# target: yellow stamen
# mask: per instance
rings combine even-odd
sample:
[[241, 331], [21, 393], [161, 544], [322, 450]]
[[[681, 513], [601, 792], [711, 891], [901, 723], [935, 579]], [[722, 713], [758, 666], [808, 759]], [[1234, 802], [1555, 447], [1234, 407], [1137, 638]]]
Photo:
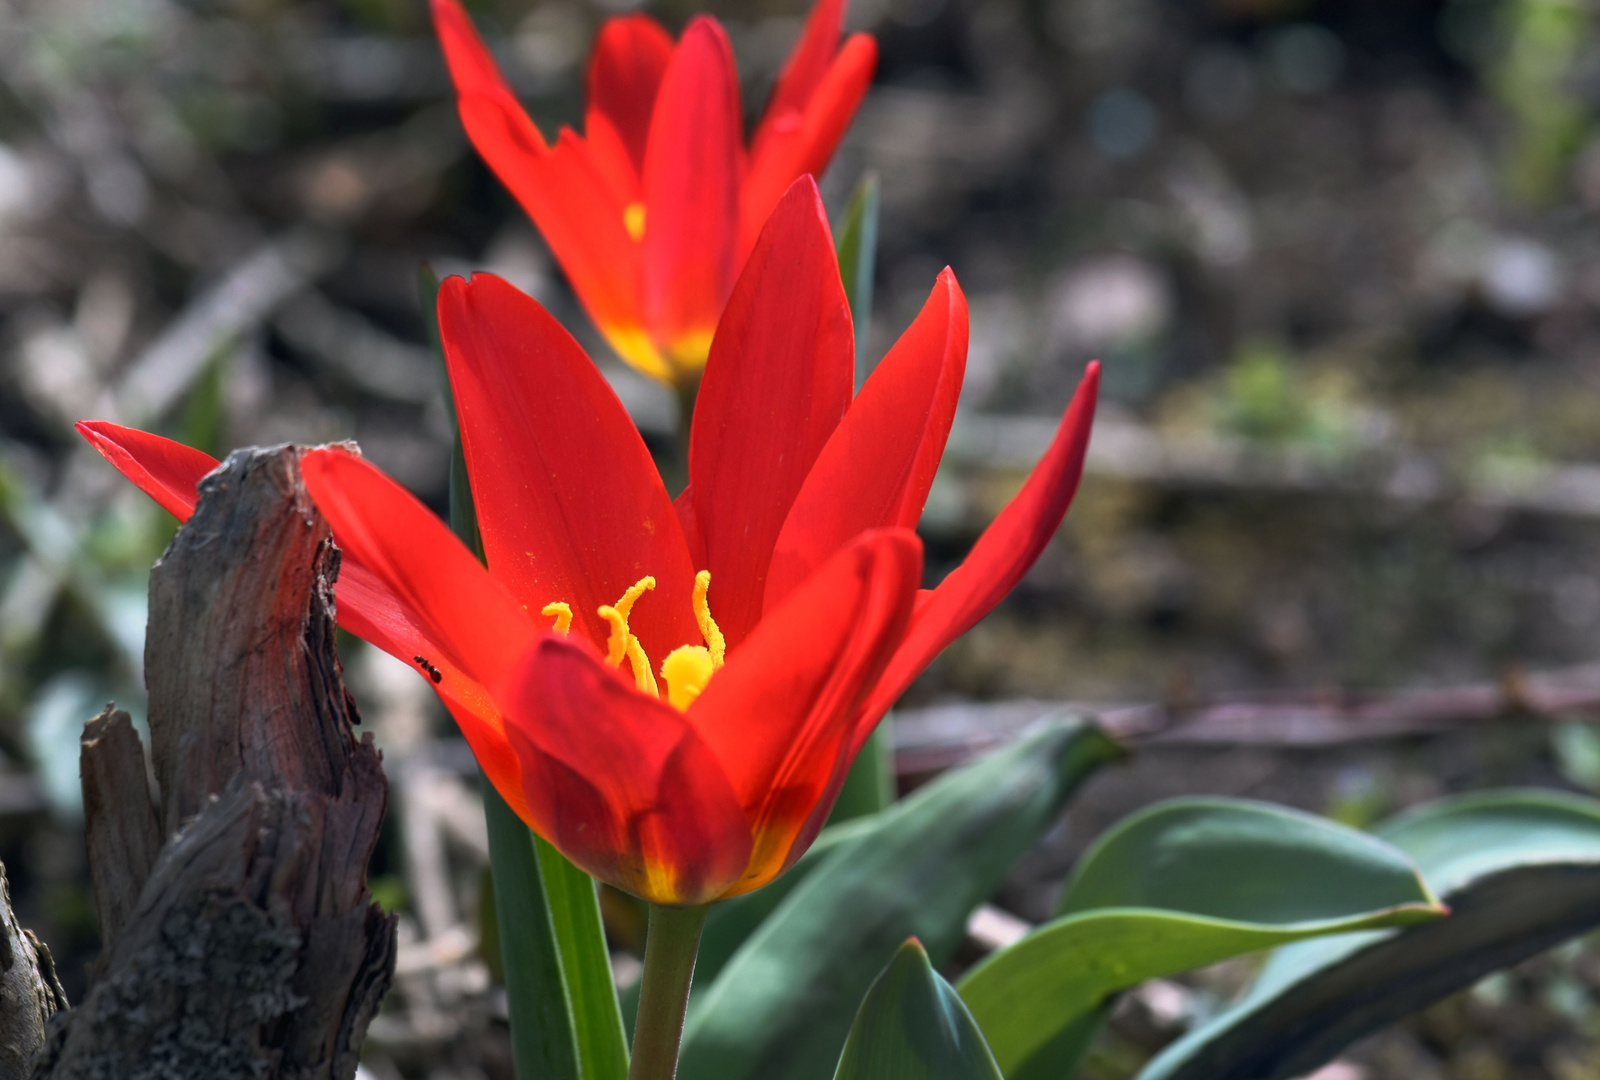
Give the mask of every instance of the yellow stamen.
[[692, 608], [696, 621], [705, 640], [711, 665], [715, 669], [720, 669], [725, 664], [726, 646], [725, 638], [710, 613], [708, 601], [710, 574], [706, 569], [696, 574], [692, 596]]
[[656, 587], [656, 580], [651, 576], [646, 576], [629, 588], [615, 605], [602, 605], [597, 612], [611, 627], [606, 662], [613, 667], [618, 666], [625, 657], [629, 660], [638, 688], [659, 697], [656, 682], [647, 657], [638, 640], [629, 630], [628, 621], [633, 606], [643, 593]]
[[562, 636], [568, 635], [573, 616], [570, 606], [563, 602], [553, 602], [544, 606], [541, 611], [542, 616], [556, 618], [552, 631]]
[[663, 661], [660, 673], [668, 688], [668, 701], [679, 710], [685, 710], [695, 701], [711, 678], [715, 669], [711, 653], [703, 646], [684, 645], [677, 648]]
[[642, 202], [632, 202], [624, 209], [623, 218], [623, 223], [628, 234], [633, 241], [639, 242], [644, 235], [646, 216], [646, 208]]

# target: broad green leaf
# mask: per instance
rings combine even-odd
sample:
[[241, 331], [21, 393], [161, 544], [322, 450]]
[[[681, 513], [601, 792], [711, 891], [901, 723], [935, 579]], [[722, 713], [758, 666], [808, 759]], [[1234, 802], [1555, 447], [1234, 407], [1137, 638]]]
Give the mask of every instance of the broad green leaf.
[[868, 172], [859, 182], [852, 195], [836, 233], [836, 247], [840, 271], [854, 326], [858, 369], [868, 342], [873, 295], [878, 226], [879, 196], [879, 182], [876, 174]]
[[[507, 992], [515, 1072], [521, 1080], [550, 1075], [586, 1080], [626, 1080], [628, 1052], [594, 881], [523, 824], [484, 776], [481, 780], [487, 820], [499, 945]], [[417, 273], [420, 301], [441, 371], [441, 381], [454, 433], [449, 496], [452, 531], [482, 560], [481, 538], [437, 324], [436, 301], [440, 281], [425, 262]]]
[[918, 936], [936, 963], [948, 960], [962, 939], [968, 914], [998, 887], [1008, 869], [1050, 823], [1080, 781], [1100, 765], [1121, 755], [1118, 747], [1096, 727], [1086, 722], [1054, 720], [991, 756], [933, 781], [881, 815], [876, 827], [830, 853], [777, 906], [733, 956], [704, 993], [691, 1000], [680, 1074], [691, 1080], [825, 1080], [833, 1071], [850, 1024], [854, 1005], [907, 936]]
[[1274, 1080], [1309, 1073], [1363, 1035], [1469, 985], [1488, 972], [1514, 964], [1600, 924], [1600, 801], [1548, 791], [1503, 791], [1441, 800], [1399, 817], [1376, 830], [1380, 837], [1411, 856], [1452, 914], [1434, 924], [1300, 943], [1274, 953], [1242, 1001], [1169, 1047], [1139, 1075], [1142, 1080]]
[[1308, 937], [1436, 917], [1439, 912], [1415, 868], [1403, 854], [1370, 836], [1322, 818], [1266, 804], [1224, 799], [1185, 799], [1159, 804], [1128, 818], [1106, 834], [1083, 856], [1058, 906], [1062, 916], [976, 966], [958, 984], [1007, 1076], [1067, 1076], [1094, 1032], [1077, 1026], [1118, 992], [1146, 980]]
[[864, 997], [849, 1034], [834, 1080], [1004, 1080], [975, 1023], [958, 995], [932, 967], [920, 943], [914, 937], [904, 943]]

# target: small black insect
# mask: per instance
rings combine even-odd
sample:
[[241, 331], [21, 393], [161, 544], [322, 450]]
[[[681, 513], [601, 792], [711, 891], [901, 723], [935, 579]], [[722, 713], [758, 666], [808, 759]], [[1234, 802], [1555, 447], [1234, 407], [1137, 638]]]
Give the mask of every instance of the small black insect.
[[440, 683], [442, 679], [442, 672], [436, 667], [432, 665], [422, 655], [417, 655], [413, 659], [421, 668], [425, 670], [434, 683]]

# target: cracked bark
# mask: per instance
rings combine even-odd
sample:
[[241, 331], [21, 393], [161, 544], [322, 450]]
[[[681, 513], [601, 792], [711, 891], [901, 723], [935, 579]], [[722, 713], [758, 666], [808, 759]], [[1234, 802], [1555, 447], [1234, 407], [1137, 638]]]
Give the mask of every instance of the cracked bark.
[[239, 450], [200, 484], [201, 501], [152, 572], [146, 655], [153, 792], [140, 745], [125, 713], [109, 709], [86, 726], [82, 747], [87, 842], [104, 947], [84, 1003], [51, 1019], [47, 1045], [36, 1063], [35, 1080], [214, 1080], [218, 1077], [350, 1080], [366, 1028], [393, 976], [394, 921], [370, 902], [365, 872], [383, 817], [388, 791], [371, 737], [355, 738], [356, 709], [344, 688], [334, 646], [333, 582], [339, 561], [328, 529], [301, 485], [295, 448]]

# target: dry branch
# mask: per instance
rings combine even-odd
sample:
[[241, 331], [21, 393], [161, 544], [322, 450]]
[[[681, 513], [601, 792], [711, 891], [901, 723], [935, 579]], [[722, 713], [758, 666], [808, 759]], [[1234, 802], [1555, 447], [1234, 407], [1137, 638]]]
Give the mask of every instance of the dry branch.
[[124, 715], [110, 711], [88, 724], [83, 743], [86, 825], [104, 948], [86, 1002], [52, 1024], [51, 1044], [35, 1075], [53, 1080], [211, 1080], [226, 1077], [347, 1080], [354, 1075], [361, 1040], [393, 973], [394, 921], [369, 902], [365, 870], [384, 814], [387, 792], [376, 749], [351, 731], [358, 718], [343, 685], [335, 649], [332, 584], [339, 562], [329, 531], [301, 486], [294, 448], [238, 451], [201, 484], [201, 504], [153, 570], [146, 657], [152, 763], [159, 794], [153, 803], [140, 748]]

